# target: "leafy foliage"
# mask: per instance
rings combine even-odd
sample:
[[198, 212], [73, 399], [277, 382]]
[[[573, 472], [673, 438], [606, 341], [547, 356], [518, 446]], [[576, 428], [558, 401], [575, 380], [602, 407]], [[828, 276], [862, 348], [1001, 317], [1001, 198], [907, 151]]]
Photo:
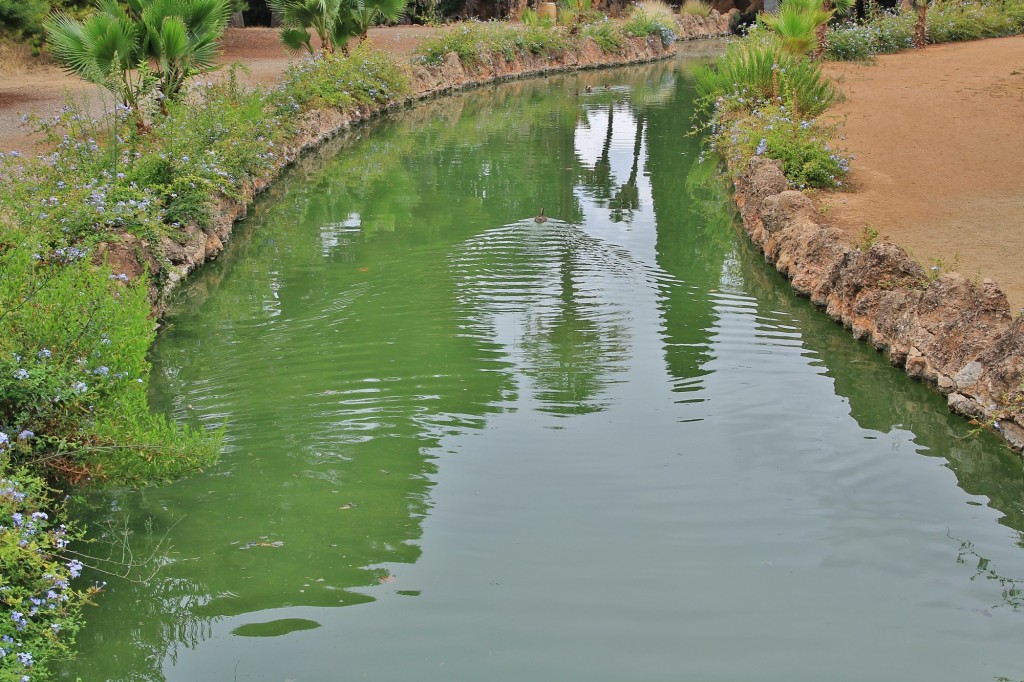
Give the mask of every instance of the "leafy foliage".
[[794, 101], [801, 115], [814, 117], [824, 111], [837, 97], [837, 92], [832, 84], [824, 77], [818, 64], [784, 51], [769, 37], [762, 36], [729, 45], [724, 55], [711, 65], [698, 67], [694, 71], [697, 90], [707, 105], [712, 105], [717, 98], [727, 96], [724, 106], [751, 111], [761, 104], [780, 100]]
[[624, 42], [624, 35], [618, 25], [612, 22], [606, 20], [600, 22], [589, 24], [584, 27], [581, 34], [585, 37], [593, 39], [602, 50], [609, 53], [616, 53], [622, 50]]
[[670, 11], [666, 13], [664, 4], [648, 2], [643, 5], [636, 5], [629, 18], [622, 28], [625, 34], [637, 37], [646, 37], [650, 35], [658, 34], [666, 46], [678, 39], [678, 25]]
[[187, 78], [214, 69], [218, 42], [226, 26], [230, 7], [228, 0], [127, 0], [127, 9], [115, 0], [98, 0], [97, 10], [83, 22], [62, 11], [55, 12], [44, 24], [48, 42], [55, 59], [70, 73], [108, 89], [115, 94], [123, 105], [138, 111], [141, 99], [154, 88], [161, 98], [176, 99], [180, 93]]
[[759, 21], [778, 35], [782, 45], [787, 51], [797, 55], [807, 54], [818, 47], [817, 28], [827, 23], [832, 17], [833, 12], [822, 10], [819, 2], [800, 2], [796, 0], [785, 0], [777, 13], [771, 14], [765, 13], [760, 16]]
[[292, 106], [301, 109], [331, 107], [336, 108], [354, 105], [379, 104], [406, 96], [410, 91], [409, 79], [386, 54], [372, 49], [366, 45], [361, 45], [355, 49], [350, 57], [328, 54], [323, 54], [300, 62], [289, 67], [278, 90], [272, 98], [284, 112]]
[[541, 23], [533, 25], [511, 25], [495, 23], [466, 22], [424, 40], [416, 49], [417, 59], [421, 64], [440, 64], [447, 53], [455, 52], [464, 65], [473, 66], [482, 62], [490, 55], [502, 54], [506, 59], [512, 59], [518, 51], [554, 56], [570, 48], [570, 38], [565, 28]]
[[0, 31], [18, 38], [29, 37], [39, 32], [42, 21], [49, 9], [48, 3], [44, 0], [0, 0]]
[[409, 4], [409, 0], [267, 0], [268, 7], [281, 19], [281, 42], [290, 53], [305, 52], [312, 55], [318, 51], [312, 40], [315, 35], [319, 49], [329, 53], [340, 52], [347, 53], [349, 39], [355, 37], [365, 39], [368, 29], [378, 21], [396, 21], [404, 14]]
[[95, 586], [80, 590], [71, 587], [71, 580], [79, 575], [82, 565], [67, 549], [69, 543], [80, 536], [78, 532], [50, 519], [55, 513], [51, 493], [42, 480], [22, 470], [9, 470], [10, 452], [25, 448], [33, 436], [24, 434], [0, 437], [0, 498], [0, 611], [6, 616], [0, 620], [0, 680], [45, 679], [44, 665], [50, 660], [66, 655], [81, 624], [81, 609], [100, 588]]
[[[927, 31], [928, 42], [941, 43], [1011, 35], [1024, 32], [1024, 2], [1016, 0], [1000, 4], [972, 2], [940, 5], [928, 12]], [[913, 47], [917, 15], [913, 12], [894, 13], [884, 12], [862, 23], [848, 22], [832, 31], [827, 54], [829, 58], [837, 60], [868, 60], [878, 54], [894, 53]]]
[[738, 169], [746, 166], [743, 162], [753, 156], [763, 156], [780, 160], [784, 174], [797, 188], [833, 188], [842, 186], [842, 179], [849, 168], [848, 159], [830, 149], [827, 141], [833, 131], [814, 119], [802, 120], [793, 116], [792, 108], [774, 103], [755, 109], [751, 114], [727, 118], [720, 133], [715, 136], [714, 146]]

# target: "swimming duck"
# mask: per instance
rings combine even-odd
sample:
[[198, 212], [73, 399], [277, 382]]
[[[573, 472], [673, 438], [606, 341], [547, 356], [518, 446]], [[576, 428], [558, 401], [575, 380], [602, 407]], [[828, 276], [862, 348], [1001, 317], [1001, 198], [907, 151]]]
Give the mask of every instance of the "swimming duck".
[[534, 218], [535, 223], [545, 223], [548, 219], [545, 214], [545, 210], [543, 207], [540, 211], [539, 215]]

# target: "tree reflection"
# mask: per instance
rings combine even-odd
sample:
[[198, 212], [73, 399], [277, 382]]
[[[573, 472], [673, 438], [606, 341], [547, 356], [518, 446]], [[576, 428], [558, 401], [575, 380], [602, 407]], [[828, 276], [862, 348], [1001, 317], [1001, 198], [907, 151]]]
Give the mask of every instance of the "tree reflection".
[[[83, 657], [64, 676], [109, 680], [159, 680], [180, 653], [206, 639], [220, 620], [297, 606], [332, 607], [365, 603], [395, 567], [416, 562], [435, 472], [432, 459], [446, 436], [481, 427], [517, 390], [517, 371], [533, 380], [540, 409], [567, 416], [602, 410], [601, 393], [628, 356], [627, 307], [596, 300], [638, 267], [623, 255], [572, 227], [582, 215], [578, 189], [589, 182], [625, 214], [638, 208], [645, 120], [618, 115], [611, 100], [600, 169], [589, 169], [577, 158], [575, 136], [584, 108], [580, 97], [550, 96], [552, 87], [566, 91], [598, 76], [588, 75], [521, 83], [429, 105], [350, 133], [331, 156], [312, 156], [273, 189], [225, 254], [192, 281], [154, 356], [154, 402], [181, 420], [226, 426], [229, 446], [221, 464], [208, 474], [161, 488], [120, 492], [102, 499], [96, 518], [130, 516], [137, 548], [145, 546], [149, 526], [178, 546], [157, 553], [164, 570], [148, 582], [112, 581], [80, 642]], [[497, 341], [487, 301], [464, 284], [486, 266], [535, 277], [541, 292], [521, 307], [521, 358]], [[474, 236], [497, 226], [519, 226], [545, 204], [561, 213], [539, 233], [520, 230], [520, 241], [504, 254]], [[634, 132], [632, 167], [623, 187], [611, 187], [613, 117]], [[484, 251], [480, 261], [457, 263], [459, 251], [475, 243]], [[639, 70], [642, 79], [671, 67], [656, 65]]]
[[605, 409], [599, 397], [608, 380], [608, 375], [621, 365], [627, 351], [624, 339], [626, 332], [624, 326], [609, 320], [609, 302], [581, 301], [578, 281], [581, 252], [596, 245], [594, 241], [572, 233], [573, 229], [563, 225], [558, 247], [557, 272], [557, 300], [552, 311], [538, 311], [527, 315], [521, 344], [526, 360], [525, 374], [533, 379], [537, 387], [537, 397], [541, 402], [540, 410], [564, 415], [593, 413]]

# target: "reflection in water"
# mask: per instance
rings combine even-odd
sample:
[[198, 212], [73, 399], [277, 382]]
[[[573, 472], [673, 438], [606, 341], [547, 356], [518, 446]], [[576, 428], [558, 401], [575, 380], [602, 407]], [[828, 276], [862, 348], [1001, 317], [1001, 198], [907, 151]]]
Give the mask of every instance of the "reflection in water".
[[[511, 83], [421, 106], [351, 131], [271, 188], [225, 253], [188, 286], [154, 352], [154, 399], [177, 419], [226, 428], [228, 448], [215, 470], [165, 487], [116, 493], [96, 500], [96, 525], [127, 515], [135, 553], [153, 551], [162, 570], [149, 581], [112, 580], [81, 641], [82, 657], [61, 673], [90, 680], [295, 679], [444, 679], [822, 679], [855, 667], [861, 680], [892, 679], [893, 669], [921, 679], [974, 679], [986, 660], [996, 674], [1017, 674], [1008, 608], [994, 611], [995, 628], [964, 617], [1001, 599], [962, 569], [966, 547], [1001, 577], [1021, 555], [998, 531], [1024, 529], [1024, 487], [1019, 460], [990, 438], [972, 436], [925, 387], [912, 383], [798, 299], [738, 234], [727, 192], [710, 164], [698, 164], [699, 140], [685, 136], [694, 96], [684, 67], [658, 65]], [[529, 218], [543, 205], [552, 219], [540, 225]], [[952, 469], [962, 489], [941, 477]]]
[[460, 278], [460, 302], [472, 316], [494, 330], [496, 340], [509, 350], [521, 376], [530, 379], [541, 410], [557, 414], [584, 414], [602, 410], [600, 391], [610, 380], [608, 374], [622, 371], [628, 358], [627, 323], [630, 311], [615, 300], [614, 291], [621, 278], [629, 278], [628, 260], [572, 225], [552, 220], [540, 226], [530, 220], [485, 232], [467, 241], [453, 256], [454, 267]]

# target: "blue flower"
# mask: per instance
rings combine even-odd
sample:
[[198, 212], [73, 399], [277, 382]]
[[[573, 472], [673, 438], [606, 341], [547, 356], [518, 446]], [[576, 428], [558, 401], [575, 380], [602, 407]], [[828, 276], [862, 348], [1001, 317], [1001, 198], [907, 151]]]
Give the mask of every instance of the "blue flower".
[[73, 559], [67, 563], [70, 574], [72, 578], [77, 578], [81, 575], [81, 571], [83, 567], [83, 563], [76, 559]]
[[29, 374], [26, 369], [20, 368], [14, 372], [14, 377], [20, 380], [24, 380], [29, 378]]
[[23, 441], [27, 440], [35, 435], [31, 430], [25, 429], [19, 433], [17, 437], [19, 441]]
[[764, 154], [767, 151], [768, 143], [766, 139], [762, 138], [759, 143], [755, 152], [755, 154], [759, 156]]

